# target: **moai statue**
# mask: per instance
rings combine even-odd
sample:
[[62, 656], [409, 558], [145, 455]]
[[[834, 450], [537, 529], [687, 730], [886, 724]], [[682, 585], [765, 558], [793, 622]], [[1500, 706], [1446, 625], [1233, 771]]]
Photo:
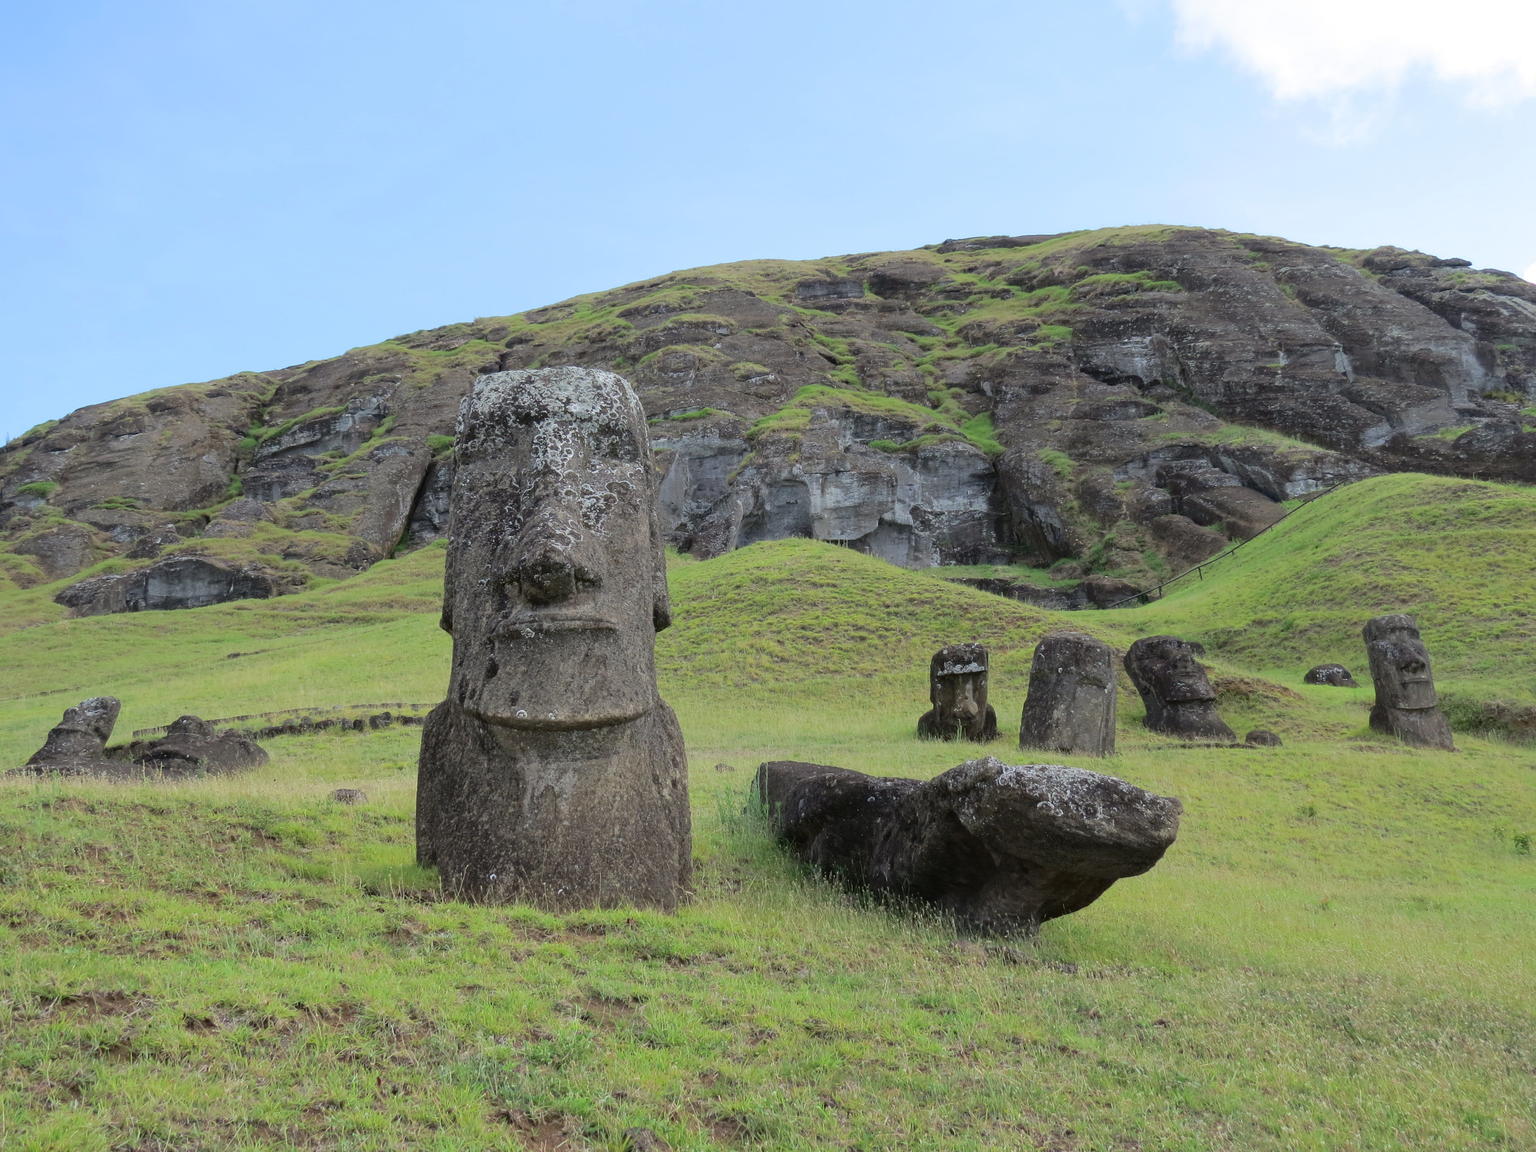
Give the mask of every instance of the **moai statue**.
[[1214, 692], [1203, 668], [1196, 659], [1197, 647], [1176, 637], [1163, 635], [1139, 639], [1127, 650], [1124, 666], [1146, 707], [1145, 726], [1150, 730], [1188, 739], [1206, 739], [1235, 741], [1235, 734], [1217, 713]]
[[104, 696], [91, 698], [65, 710], [61, 722], [49, 732], [44, 745], [29, 758], [23, 771], [32, 774], [80, 775], [106, 773], [112, 766], [105, 754], [106, 742], [111, 736], [120, 711], [120, 701], [114, 697]]
[[930, 699], [933, 707], [919, 718], [917, 729], [918, 738], [950, 740], [961, 738], [976, 742], [986, 742], [997, 738], [996, 711], [987, 703], [988, 652], [979, 642], [946, 646], [935, 653], [930, 662]]
[[1416, 746], [1454, 750], [1450, 726], [1439, 708], [1427, 650], [1421, 638], [1414, 618], [1407, 615], [1391, 614], [1372, 618], [1363, 630], [1376, 696], [1370, 716], [1370, 728]]
[[418, 769], [417, 860], [438, 868], [448, 893], [485, 902], [527, 901], [552, 910], [630, 904], [673, 910], [684, 896], [691, 876], [690, 821], [683, 740], [675, 715], [658, 696], [654, 666], [654, 634], [670, 622], [662, 545], [653, 497], [650, 449], [644, 412], [628, 382], [611, 372], [568, 366], [481, 376], [459, 410], [442, 625], [454, 638], [449, 694], [425, 721]]
[[1019, 747], [1095, 756], [1113, 755], [1115, 746], [1116, 680], [1111, 647], [1083, 633], [1062, 632], [1049, 634], [1036, 646], [1020, 727]]
[[1315, 666], [1308, 670], [1304, 677], [1304, 683], [1311, 685], [1322, 685], [1342, 687], [1357, 687], [1356, 682], [1347, 668], [1340, 664], [1332, 663]]

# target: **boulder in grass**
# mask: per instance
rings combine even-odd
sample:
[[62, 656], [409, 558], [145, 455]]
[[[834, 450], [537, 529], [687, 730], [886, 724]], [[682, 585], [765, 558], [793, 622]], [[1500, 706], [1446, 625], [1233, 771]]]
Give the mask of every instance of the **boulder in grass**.
[[1155, 865], [1176, 837], [1182, 807], [1177, 799], [1162, 797], [1107, 775], [1060, 765], [1010, 765], [991, 757], [966, 762], [928, 781], [874, 777], [827, 765], [788, 761], [762, 763], [754, 781], [754, 795], [765, 806], [776, 837], [804, 861], [854, 890], [866, 890], [884, 898], [917, 900], [951, 914], [962, 927], [984, 932], [1034, 931], [1044, 921], [1082, 909], [1120, 879], [1141, 874]]

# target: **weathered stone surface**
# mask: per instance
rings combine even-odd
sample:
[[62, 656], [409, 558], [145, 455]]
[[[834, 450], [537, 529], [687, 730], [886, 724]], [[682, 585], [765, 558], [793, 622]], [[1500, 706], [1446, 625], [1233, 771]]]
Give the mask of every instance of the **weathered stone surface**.
[[210, 723], [192, 715], [183, 715], [171, 723], [165, 736], [153, 741], [131, 744], [126, 751], [127, 758], [144, 770], [172, 778], [193, 775], [230, 773], [266, 764], [269, 756], [254, 740], [234, 730], [219, 731]]
[[[1389, 468], [1536, 482], [1536, 298], [1521, 278], [1395, 248], [1360, 254], [1196, 228], [1136, 228], [1055, 237], [978, 237], [906, 252], [689, 270], [527, 313], [408, 334], [333, 359], [90, 406], [0, 448], [0, 544], [50, 534], [59, 514], [98, 531], [92, 557], [156, 554], [143, 532], [174, 519], [182, 534], [245, 537], [264, 558], [295, 557], [319, 574], [340, 575], [297, 534], [317, 529], [357, 539], [368, 562], [443, 533], [449, 477], [441, 446], [462, 397], [480, 373], [544, 364], [629, 365], [649, 416], [661, 476], [662, 527], [670, 542], [702, 556], [790, 534], [835, 541], [910, 566], [1011, 561], [1078, 563], [1077, 577], [1112, 571], [1147, 586], [1166, 564], [1182, 569], [1275, 520], [1280, 503]], [[205, 529], [197, 514], [241, 493], [270, 510], [270, 524], [217, 512]], [[67, 547], [44, 542], [54, 573], [84, 558], [78, 535]]]
[[368, 798], [365, 791], [354, 788], [339, 788], [329, 793], [329, 798], [334, 802], [346, 805], [356, 805], [366, 803]]
[[1236, 741], [1235, 735], [1217, 713], [1216, 694], [1196, 657], [1202, 650], [1197, 646], [1173, 636], [1156, 636], [1138, 639], [1124, 656], [1124, 666], [1146, 707], [1145, 725], [1148, 729], [1187, 739]]
[[1309, 669], [1304, 676], [1304, 683], [1316, 685], [1324, 685], [1342, 687], [1358, 687], [1357, 683], [1347, 668], [1340, 664], [1322, 664]]
[[1249, 745], [1265, 747], [1282, 747], [1283, 741], [1276, 733], [1265, 729], [1255, 729], [1248, 732], [1243, 741]]
[[692, 869], [685, 757], [677, 719], [656, 693], [653, 635], [670, 622], [660, 530], [656, 520], [643, 412], [627, 381], [611, 373], [581, 367], [495, 373], [478, 380], [459, 417], [442, 625], [455, 637], [449, 697], [431, 713], [423, 730], [417, 805], [417, 858], [439, 869], [446, 889], [464, 898], [494, 902], [522, 900], [553, 908], [633, 904], [673, 909], [684, 896]]
[[120, 702], [115, 697], [92, 697], [66, 710], [59, 724], [50, 731], [43, 746], [27, 760], [26, 771], [38, 774], [52, 773], [74, 775], [97, 773], [107, 769], [105, 749], [120, 711]]
[[95, 536], [84, 524], [70, 523], [42, 531], [22, 538], [12, 547], [15, 552], [34, 557], [47, 582], [71, 575], [92, 564], [97, 556]]
[[1401, 614], [1391, 614], [1372, 618], [1363, 630], [1376, 696], [1370, 716], [1370, 728], [1416, 746], [1455, 750], [1450, 727], [1439, 707], [1428, 654], [1413, 617]]
[[996, 711], [987, 701], [989, 657], [986, 648], [977, 642], [943, 647], [931, 658], [929, 676], [931, 709], [920, 717], [917, 724], [917, 734], [920, 738], [945, 740], [964, 739], [976, 742], [987, 742], [997, 737]]
[[1115, 747], [1116, 683], [1113, 649], [1095, 638], [1082, 633], [1062, 632], [1047, 635], [1037, 645], [1033, 656], [1028, 691], [1021, 717], [1019, 747], [1094, 756], [1113, 755]]
[[853, 889], [888, 897], [924, 900], [950, 914], [965, 927], [985, 931], [1032, 931], [1042, 922], [1086, 907], [1116, 880], [1145, 872], [1160, 859], [1176, 836], [1181, 807], [1177, 800], [1152, 794], [1113, 777], [1058, 765], [1011, 765], [991, 758], [966, 762], [929, 781], [875, 777], [824, 765], [782, 761], [761, 764], [753, 785], [755, 797], [766, 807], [774, 832], [798, 857]]
[[203, 556], [182, 555], [171, 557], [131, 573], [97, 576], [67, 587], [56, 596], [55, 601], [71, 609], [75, 616], [89, 616], [121, 612], [191, 608], [247, 598], [267, 598], [286, 590], [287, 577], [257, 565], [234, 566]]

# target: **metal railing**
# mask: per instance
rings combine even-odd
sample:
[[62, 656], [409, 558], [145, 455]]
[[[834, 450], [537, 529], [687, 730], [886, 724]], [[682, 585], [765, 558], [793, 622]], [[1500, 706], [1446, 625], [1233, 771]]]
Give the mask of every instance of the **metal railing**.
[[1286, 511], [1284, 515], [1254, 534], [1191, 568], [1157, 584], [1150, 589], [1137, 592], [1105, 606], [1103, 610], [1113, 609], [1132, 602], [1146, 604], [1161, 597], [1163, 589], [1191, 575], [1195, 575], [1203, 581], [1203, 570], [1225, 559], [1283, 522], [1291, 516], [1311, 506], [1322, 498], [1355, 481], [1343, 480], [1308, 497], [1304, 503]]

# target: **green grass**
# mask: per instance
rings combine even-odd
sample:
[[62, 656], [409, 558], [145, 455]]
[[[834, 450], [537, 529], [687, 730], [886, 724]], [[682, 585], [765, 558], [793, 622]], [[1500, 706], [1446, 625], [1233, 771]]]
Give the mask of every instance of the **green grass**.
[[[0, 1146], [20, 1149], [623, 1148], [626, 1127], [648, 1126], [675, 1148], [1058, 1150], [1520, 1149], [1536, 1144], [1531, 1102], [1536, 807], [1529, 750], [1459, 732], [1457, 754], [1405, 750], [1367, 731], [1368, 692], [1299, 686], [1308, 663], [1335, 658], [1364, 673], [1359, 626], [1374, 611], [1416, 610], [1442, 679], [1512, 690], [1533, 683], [1530, 622], [1536, 499], [1527, 489], [1393, 476], [1363, 483], [1312, 505], [1169, 599], [1127, 612], [1051, 614], [825, 544], [785, 540], [670, 569], [676, 624], [658, 639], [658, 673], [688, 738], [698, 874], [696, 898], [674, 918], [629, 909], [561, 915], [442, 902], [410, 853], [416, 729], [277, 738], [265, 769], [159, 787], [13, 779], [0, 782]], [[1280, 730], [1287, 746], [1264, 751], [1177, 747], [1140, 729], [1134, 693], [1122, 682], [1118, 756], [1090, 765], [1184, 801], [1184, 827], [1164, 862], [1030, 940], [961, 939], [939, 919], [902, 918], [808, 878], [775, 848], [744, 804], [750, 772], [763, 758], [806, 758], [883, 774], [927, 777], [979, 750], [913, 740], [931, 652], [945, 642], [985, 640], [1003, 737], [985, 751], [1023, 760], [1014, 743], [1033, 643], [1057, 625], [1087, 628], [1118, 646], [1165, 628], [1205, 641], [1228, 722]], [[446, 684], [449, 641], [436, 627], [443, 549], [430, 546], [343, 582], [280, 600], [18, 627], [0, 610], [0, 764], [26, 758], [66, 704], [105, 691], [123, 698], [119, 734], [174, 718], [379, 701], [436, 701]], [[335, 786], [363, 787], [370, 802], [351, 809], [325, 801]]]

